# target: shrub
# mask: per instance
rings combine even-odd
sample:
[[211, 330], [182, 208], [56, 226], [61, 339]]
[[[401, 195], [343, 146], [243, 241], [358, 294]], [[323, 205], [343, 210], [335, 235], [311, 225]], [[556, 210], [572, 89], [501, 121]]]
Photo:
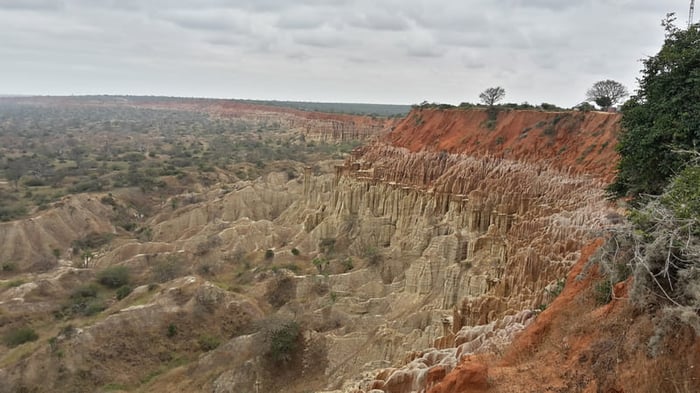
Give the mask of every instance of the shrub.
[[132, 291], [133, 290], [131, 286], [127, 285], [122, 285], [124, 286], [119, 287], [116, 292], [116, 296], [118, 300], [121, 300], [128, 296]]
[[603, 305], [609, 303], [612, 299], [612, 285], [609, 279], [604, 279], [597, 284], [596, 283], [595, 290], [595, 297], [597, 305]]
[[276, 363], [286, 364], [290, 362], [301, 348], [302, 331], [300, 325], [294, 321], [289, 321], [279, 326], [271, 328], [267, 335], [268, 347], [266, 354]]
[[700, 219], [700, 166], [690, 166], [681, 171], [679, 175], [674, 178], [667, 192], [662, 198], [662, 202], [672, 210], [675, 216], [681, 219]]
[[379, 264], [382, 260], [382, 257], [378, 250], [374, 247], [367, 247], [363, 252], [363, 256], [367, 261], [370, 266], [375, 266]]
[[178, 256], [170, 255], [165, 260], [158, 263], [153, 267], [152, 271], [153, 279], [158, 282], [166, 282], [178, 277], [183, 273], [184, 269], [184, 263], [182, 259]]
[[199, 337], [198, 341], [200, 348], [204, 351], [210, 351], [216, 349], [220, 344], [220, 339], [216, 337], [208, 335], [207, 336], [206, 334]]
[[270, 259], [274, 258], [275, 253], [274, 252], [272, 249], [267, 249], [265, 253], [265, 259]]
[[16, 271], [17, 267], [16, 263], [10, 262], [4, 262], [0, 268], [1, 271], [6, 272], [12, 272]]
[[105, 269], [99, 272], [97, 276], [99, 282], [103, 285], [110, 288], [118, 288], [126, 286], [129, 282], [129, 273], [128, 269], [124, 266], [113, 266]]
[[319, 247], [320, 251], [326, 255], [332, 254], [334, 250], [335, 246], [336, 240], [335, 238], [322, 238], [319, 243]]
[[89, 284], [78, 287], [74, 290], [71, 295], [71, 299], [76, 299], [93, 298], [97, 297], [98, 290], [99, 288], [94, 284]]
[[113, 238], [113, 234], [109, 233], [101, 233], [93, 232], [81, 239], [75, 240], [72, 243], [72, 247], [76, 250], [82, 250], [95, 249], [100, 247], [110, 242]]
[[293, 277], [290, 277], [286, 275], [278, 275], [269, 282], [267, 286], [265, 296], [268, 301], [273, 307], [278, 308], [287, 303], [289, 299], [293, 298], [296, 290], [296, 284]]
[[36, 341], [39, 337], [37, 333], [31, 328], [27, 327], [21, 327], [9, 331], [5, 334], [3, 338], [3, 342], [9, 347], [15, 347], [22, 344], [29, 342]]
[[175, 324], [171, 323], [170, 323], [167, 328], [166, 336], [170, 338], [174, 337], [177, 333], [177, 327]]
[[352, 258], [348, 257], [341, 262], [343, 266], [343, 267], [346, 272], [352, 270], [354, 267], [353, 263]]
[[83, 307], [82, 314], [85, 316], [91, 316], [99, 313], [106, 309], [106, 305], [101, 301], [96, 299], [96, 300], [86, 303], [84, 309]]
[[329, 265], [329, 261], [325, 258], [321, 257], [317, 257], [312, 260], [312, 262], [317, 269], [319, 273], [319, 274], [323, 273], [328, 266]]
[[292, 255], [296, 256], [300, 255], [300, 251], [296, 248], [292, 248], [291, 251]]

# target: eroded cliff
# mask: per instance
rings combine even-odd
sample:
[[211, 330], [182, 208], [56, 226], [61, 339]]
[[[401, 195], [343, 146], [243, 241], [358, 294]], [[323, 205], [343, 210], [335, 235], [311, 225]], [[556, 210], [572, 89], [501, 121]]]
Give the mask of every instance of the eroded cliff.
[[[134, 327], [159, 344], [174, 315], [188, 329], [199, 317], [204, 325], [214, 324], [217, 316], [236, 305], [243, 305], [252, 327], [274, 324], [275, 318], [298, 319], [306, 327], [304, 351], [296, 358], [301, 366], [292, 382], [266, 370], [255, 330], [217, 331], [228, 342], [183, 365], [163, 368], [145, 385], [149, 391], [202, 391], [231, 392], [244, 390], [289, 391], [321, 390], [406, 392], [426, 390], [454, 370], [465, 355], [504, 350], [513, 337], [533, 322], [537, 309], [550, 303], [561, 288], [563, 278], [600, 228], [616, 217], [601, 191], [615, 164], [613, 145], [618, 116], [602, 113], [501, 112], [492, 124], [483, 110], [415, 110], [384, 138], [358, 149], [342, 163], [322, 164], [316, 175], [311, 167], [298, 179], [281, 172], [223, 189], [215, 187], [177, 197], [192, 202], [181, 206], [162, 200], [159, 213], [144, 219], [151, 236], [141, 239], [119, 239], [96, 252], [94, 266], [124, 265], [145, 278], [152, 267], [176, 257], [189, 263], [185, 271], [202, 277], [169, 281], [155, 292], [146, 285], [122, 301], [109, 304], [107, 319], [88, 322], [83, 330], [92, 337], [123, 320], [125, 328], [115, 328], [114, 334], [123, 334]], [[0, 373], [17, 386], [36, 384], [36, 370], [69, 361], [53, 357], [49, 365], [38, 354], [13, 367], [9, 354]], [[34, 287], [2, 292], [0, 302], [9, 316], [27, 317], [20, 307], [42, 296]], [[70, 359], [75, 385], [90, 388], [116, 380], [108, 369], [88, 383], [75, 376], [85, 365]], [[61, 340], [58, 347], [90, 349], [95, 342], [69, 335]], [[136, 372], [117, 381], [124, 386], [135, 387], [148, 376]], [[94, 352], [85, 363], [107, 355], [110, 370], [120, 367], [116, 357]], [[180, 351], [184, 344], [163, 340], [164, 352]], [[60, 274], [44, 278], [48, 286], [61, 286]], [[64, 267], [68, 271], [93, 277], [91, 270]], [[226, 294], [221, 287], [244, 292], [245, 296]], [[149, 357], [152, 366], [162, 353]], [[187, 336], [192, 341], [199, 330], [195, 329]], [[296, 274], [283, 268], [295, 264]], [[320, 122], [319, 127], [326, 129], [332, 124]], [[197, 296], [200, 291], [213, 296]]]

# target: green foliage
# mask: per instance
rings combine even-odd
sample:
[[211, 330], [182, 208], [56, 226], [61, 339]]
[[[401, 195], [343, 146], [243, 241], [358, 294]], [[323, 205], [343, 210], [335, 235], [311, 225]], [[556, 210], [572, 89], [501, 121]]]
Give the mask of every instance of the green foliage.
[[300, 251], [296, 248], [292, 248], [291, 251], [292, 255], [296, 256], [300, 255]]
[[363, 251], [362, 256], [366, 259], [369, 266], [375, 266], [379, 264], [382, 260], [382, 257], [377, 248], [373, 247], [366, 247]]
[[662, 23], [666, 29], [666, 40], [658, 54], [643, 60], [644, 67], [637, 92], [623, 107], [622, 130], [619, 139], [618, 151], [621, 157], [618, 167], [618, 176], [608, 190], [616, 196], [628, 195], [637, 197], [643, 194], [660, 194], [669, 182], [674, 173], [679, 173], [687, 164], [687, 159], [677, 150], [697, 150], [700, 140], [700, 31], [697, 24], [684, 31], [673, 25], [674, 18], [669, 18]]
[[8, 331], [3, 337], [3, 343], [9, 347], [15, 347], [28, 342], [36, 341], [39, 337], [37, 333], [31, 328], [27, 327], [22, 327]]
[[83, 238], [72, 241], [72, 246], [74, 250], [89, 250], [98, 248], [110, 242], [114, 235], [110, 233], [102, 233], [92, 232]]
[[123, 285], [116, 290], [116, 299], [121, 300], [128, 296], [132, 291], [133, 290], [131, 286], [127, 285]]
[[266, 353], [275, 363], [282, 364], [288, 364], [302, 347], [301, 325], [294, 321], [290, 321], [277, 326], [271, 327], [267, 335], [268, 347]]
[[604, 279], [596, 284], [595, 289], [595, 297], [597, 305], [603, 305], [609, 303], [612, 299], [612, 285], [609, 279]]
[[700, 166], [691, 166], [686, 168], [677, 176], [672, 181], [667, 191], [661, 198], [662, 203], [671, 209], [676, 217], [682, 219], [693, 219], [700, 220]]
[[345, 272], [352, 270], [354, 268], [354, 264], [353, 263], [352, 258], [348, 257], [341, 261], [341, 263]]
[[74, 290], [71, 295], [71, 299], [78, 299], [93, 298], [97, 297], [99, 289], [95, 284], [88, 284], [79, 287]]
[[617, 81], [611, 80], [603, 80], [595, 83], [587, 92], [587, 101], [593, 101], [604, 110], [608, 109], [619, 102], [628, 95], [626, 87]]
[[129, 270], [124, 266], [112, 266], [100, 271], [97, 275], [98, 282], [103, 285], [110, 288], [117, 288], [125, 286], [129, 283]]
[[20, 279], [15, 279], [17, 280], [12, 280], [6, 283], [5, 285], [9, 288], [19, 287], [25, 283], [25, 281]]
[[64, 305], [61, 309], [55, 312], [55, 317], [57, 318], [72, 317], [77, 315], [90, 316], [98, 313], [104, 310], [106, 307], [103, 301], [98, 296], [99, 288], [96, 284], [93, 283], [77, 287], [71, 294], [68, 303]]
[[166, 336], [169, 338], [171, 338], [177, 335], [177, 327], [175, 324], [171, 323], [170, 323], [167, 328]]
[[0, 266], [0, 270], [3, 272], [7, 272], [9, 273], [13, 272], [17, 270], [17, 264], [13, 262], [5, 262]]
[[318, 269], [319, 274], [323, 273], [328, 266], [329, 265], [329, 261], [325, 258], [321, 257], [317, 257], [312, 260], [313, 265]]
[[265, 252], [265, 259], [270, 259], [274, 258], [275, 255], [274, 250], [270, 249], [267, 249]]
[[221, 342], [219, 338], [214, 336], [204, 334], [199, 337], [198, 342], [200, 349], [206, 352], [216, 349], [220, 344]]
[[25, 206], [19, 205], [13, 206], [0, 206], [0, 222], [10, 221], [25, 216], [28, 212]]

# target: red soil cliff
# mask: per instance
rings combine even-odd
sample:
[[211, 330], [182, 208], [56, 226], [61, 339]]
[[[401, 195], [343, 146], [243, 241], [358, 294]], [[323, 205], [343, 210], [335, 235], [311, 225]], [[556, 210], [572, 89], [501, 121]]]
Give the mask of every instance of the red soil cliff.
[[414, 109], [384, 140], [397, 147], [404, 147], [413, 152], [422, 151], [441, 151], [477, 156], [492, 155], [508, 159], [533, 163], [547, 163], [561, 170], [577, 174], [589, 174], [609, 182], [614, 175], [614, 169], [618, 159], [615, 147], [621, 115], [601, 112], [553, 112], [505, 110], [499, 112], [495, 120], [490, 121], [486, 110], [453, 110]]

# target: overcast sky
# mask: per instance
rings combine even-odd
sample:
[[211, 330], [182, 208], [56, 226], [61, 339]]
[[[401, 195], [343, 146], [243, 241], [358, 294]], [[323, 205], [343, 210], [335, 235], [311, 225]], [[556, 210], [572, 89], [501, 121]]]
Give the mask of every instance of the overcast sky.
[[409, 104], [424, 101], [447, 103], [475, 102], [484, 88], [500, 85], [506, 89], [506, 102], [548, 102], [570, 107], [582, 101], [589, 86], [601, 79], [617, 79], [633, 90], [641, 66], [640, 59], [658, 53], [664, 37], [660, 22], [668, 12], [677, 12], [679, 26], [686, 26], [689, 1], [685, 0], [352, 0], [0, 0], [0, 94], [78, 95], [83, 94], [121, 94]]

